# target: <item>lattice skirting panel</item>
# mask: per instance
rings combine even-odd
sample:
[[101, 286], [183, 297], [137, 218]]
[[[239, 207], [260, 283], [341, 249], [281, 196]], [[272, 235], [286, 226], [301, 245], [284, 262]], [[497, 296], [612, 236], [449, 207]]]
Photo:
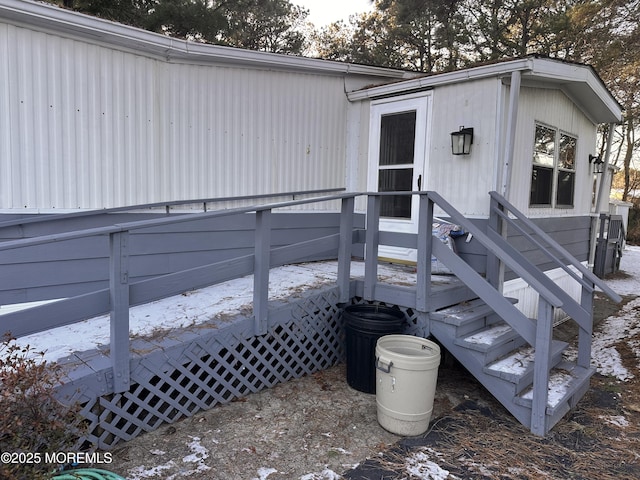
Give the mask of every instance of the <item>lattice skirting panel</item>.
[[337, 288], [332, 288], [306, 297], [293, 303], [282, 305], [272, 313], [267, 334], [257, 336], [253, 334], [253, 321], [250, 317], [236, 319], [228, 325], [218, 325], [214, 328], [201, 328], [191, 336], [191, 340], [140, 355], [132, 360], [130, 390], [123, 393], [91, 393], [91, 388], [83, 390], [82, 414], [88, 427], [81, 446], [109, 449], [122, 440], [129, 440], [144, 432], [152, 431], [164, 423], [170, 423], [204, 410], [291, 379], [328, 368], [344, 359], [344, 342]]

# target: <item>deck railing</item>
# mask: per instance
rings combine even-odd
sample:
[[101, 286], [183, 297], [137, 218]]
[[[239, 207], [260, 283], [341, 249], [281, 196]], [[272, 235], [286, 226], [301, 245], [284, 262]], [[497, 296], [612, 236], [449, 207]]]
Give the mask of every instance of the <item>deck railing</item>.
[[[293, 200], [299, 200], [303, 197], [336, 194], [344, 192], [345, 188], [333, 188], [329, 189], [322, 189], [242, 196], [234, 196], [181, 200], [140, 204], [132, 206], [115, 207], [96, 210], [84, 210], [75, 212], [33, 215], [10, 220], [0, 221], [0, 229], [18, 225], [23, 228], [28, 225], [50, 222], [62, 219], [80, 218], [89, 216], [157, 210], [162, 210], [168, 215], [182, 207], [193, 206], [201, 206], [203, 212], [209, 211], [210, 207], [224, 203], [245, 202], [253, 202], [253, 206], [260, 201], [289, 197]], [[185, 209], [180, 211], [184, 213]]]
[[[533, 396], [532, 429], [534, 433], [544, 434], [544, 422], [548, 391], [546, 387], [549, 382], [553, 334], [553, 307], [560, 308], [578, 325], [578, 349], [577, 366], [590, 369], [593, 326], [593, 295], [597, 286], [610, 298], [616, 302], [622, 301], [616, 293], [560, 245], [497, 192], [490, 192], [491, 201], [489, 237], [498, 248], [511, 254], [516, 262], [528, 270], [533, 278], [546, 283], [551, 295], [536, 288], [539, 294], [535, 349]], [[581, 286], [581, 301], [577, 302], [554, 282], [550, 282], [544, 273], [531, 265], [523, 255], [508, 244], [502, 235], [506, 228], [512, 228], [517, 230], [556, 267], [562, 269]], [[501, 268], [497, 254], [488, 256], [488, 275], [494, 283]], [[511, 269], [513, 264], [507, 264]]]
[[[271, 268], [298, 261], [318, 252], [330, 252], [338, 261], [337, 283], [341, 302], [349, 302], [351, 277], [350, 266], [354, 246], [360, 237], [354, 229], [354, 203], [359, 196], [367, 197], [366, 228], [364, 237], [365, 251], [364, 300], [381, 300], [383, 289], [377, 278], [379, 244], [409, 246], [417, 249], [417, 280], [412, 292], [414, 308], [423, 313], [430, 312], [431, 266], [432, 253], [448, 267], [536, 350], [534, 380], [532, 430], [543, 428], [551, 357], [553, 308], [563, 308], [580, 326], [579, 365], [589, 366], [591, 345], [591, 303], [595, 284], [614, 300], [620, 298], [547, 235], [498, 194], [491, 192], [491, 209], [490, 228], [484, 232], [435, 192], [374, 192], [370, 193], [344, 193], [256, 206], [170, 216], [0, 243], [0, 251], [29, 246], [40, 245], [89, 236], [108, 235], [110, 241], [109, 288], [3, 316], [3, 320], [21, 329], [13, 335], [23, 335], [59, 326], [41, 319], [64, 317], [67, 324], [109, 312], [111, 329], [111, 358], [116, 393], [129, 389], [129, 310], [132, 306], [247, 275], [253, 275], [253, 313], [255, 335], [267, 332], [269, 320], [268, 299], [269, 273]], [[219, 218], [239, 214], [256, 214], [254, 253], [132, 283], [129, 260], [129, 234], [137, 229], [207, 218]], [[326, 201], [341, 201], [339, 232], [292, 245], [272, 248], [272, 210]], [[460, 225], [488, 250], [487, 279], [431, 235], [436, 205], [454, 222]], [[583, 286], [582, 302], [578, 304], [502, 237], [501, 223], [517, 229], [541, 251]], [[379, 232], [381, 198], [386, 195], [419, 195], [418, 234], [406, 234]], [[502, 264], [512, 270], [539, 293], [538, 321], [528, 318], [501, 294], [497, 280]]]

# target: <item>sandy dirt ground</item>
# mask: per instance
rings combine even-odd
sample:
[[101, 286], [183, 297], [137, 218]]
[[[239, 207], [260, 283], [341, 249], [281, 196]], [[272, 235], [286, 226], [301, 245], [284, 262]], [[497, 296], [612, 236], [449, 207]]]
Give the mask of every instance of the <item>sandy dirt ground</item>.
[[[541, 439], [530, 434], [472, 377], [450, 357], [445, 356], [440, 366], [431, 429], [421, 437], [403, 438], [385, 431], [377, 423], [376, 396], [353, 390], [347, 383], [344, 365], [339, 365], [214, 408], [137, 438], [116, 448], [110, 469], [130, 480], [151, 479], [299, 479], [305, 480], [366, 479], [568, 478], [601, 479], [640, 478], [640, 444], [640, 382], [634, 380], [623, 385], [613, 377], [598, 375], [592, 380], [592, 389], [576, 408], [561, 421], [547, 438]], [[603, 320], [622, 306], [598, 299], [595, 317]], [[563, 333], [569, 338], [573, 333], [568, 325]], [[637, 362], [629, 367], [638, 371]]]

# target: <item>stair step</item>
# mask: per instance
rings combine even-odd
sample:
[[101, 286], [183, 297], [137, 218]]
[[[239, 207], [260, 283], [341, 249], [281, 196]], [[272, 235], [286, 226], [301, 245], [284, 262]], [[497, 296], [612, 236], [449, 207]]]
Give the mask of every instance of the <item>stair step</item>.
[[[588, 368], [580, 367], [573, 363], [562, 360], [551, 372], [548, 390], [548, 398], [546, 414], [551, 417], [561, 417], [574, 406], [583, 395], [588, 388], [590, 378], [595, 372], [595, 368], [592, 367]], [[530, 408], [532, 407], [533, 390], [532, 386], [514, 398], [514, 403]]]
[[[475, 299], [470, 301], [465, 302], [434, 312], [430, 313], [430, 319], [441, 322], [447, 325], [455, 327], [455, 335], [460, 336], [467, 335], [489, 325], [502, 321], [489, 306], [480, 299]], [[513, 298], [508, 298], [513, 304], [517, 303], [517, 299]]]
[[[493, 310], [485, 302], [478, 298], [458, 304], [430, 313], [430, 319], [440, 321], [450, 325], [459, 326], [493, 314]], [[506, 298], [514, 304], [519, 300], [514, 298]]]
[[453, 342], [458, 346], [479, 352], [484, 353], [484, 362], [489, 363], [507, 354], [511, 351], [520, 347], [526, 343], [522, 337], [505, 322], [490, 325], [474, 332], [467, 336], [458, 338]]
[[[483, 371], [488, 374], [505, 380], [515, 385], [515, 393], [517, 394], [532, 383], [533, 379], [534, 356], [535, 352], [534, 348], [528, 345], [525, 345], [520, 348], [486, 366]], [[551, 350], [551, 366], [554, 367], [560, 363], [562, 359], [562, 354], [569, 344], [565, 342], [553, 340]]]

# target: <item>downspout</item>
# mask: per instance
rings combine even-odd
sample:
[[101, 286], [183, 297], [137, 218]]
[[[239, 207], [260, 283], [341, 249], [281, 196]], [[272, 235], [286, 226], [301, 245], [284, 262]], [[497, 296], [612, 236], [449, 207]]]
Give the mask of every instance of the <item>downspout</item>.
[[612, 123], [609, 126], [602, 176], [599, 183], [594, 212], [591, 222], [590, 242], [590, 246], [588, 264], [590, 268], [593, 268], [595, 259], [596, 241], [599, 228], [599, 222], [602, 205], [605, 193], [608, 189], [609, 181], [609, 167], [612, 145], [613, 133], [616, 125]]
[[[502, 182], [501, 193], [508, 201], [511, 183], [512, 169], [514, 158], [516, 127], [519, 106], [521, 79], [521, 70], [516, 70], [511, 73], [511, 78], [510, 91], [505, 138], [504, 142], [502, 174]], [[499, 292], [503, 292], [504, 284], [504, 263], [500, 261], [495, 257], [491, 261], [488, 256], [488, 262], [497, 262], [497, 278], [492, 279], [492, 282]], [[506, 238], [507, 234], [507, 225], [503, 222], [496, 219], [497, 224], [499, 228], [501, 236]], [[492, 214], [490, 212], [490, 222], [492, 222], [491, 218]], [[486, 269], [489, 271], [489, 264]]]
[[521, 70], [516, 70], [511, 73], [511, 78], [510, 93], [507, 122], [507, 129], [505, 139], [503, 159], [504, 163], [502, 177], [502, 194], [508, 201], [511, 184], [512, 167], [514, 154], [517, 118], [518, 114], [520, 93], [521, 77]]

